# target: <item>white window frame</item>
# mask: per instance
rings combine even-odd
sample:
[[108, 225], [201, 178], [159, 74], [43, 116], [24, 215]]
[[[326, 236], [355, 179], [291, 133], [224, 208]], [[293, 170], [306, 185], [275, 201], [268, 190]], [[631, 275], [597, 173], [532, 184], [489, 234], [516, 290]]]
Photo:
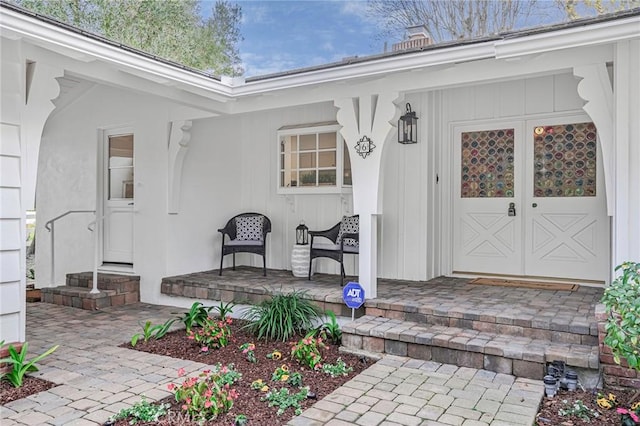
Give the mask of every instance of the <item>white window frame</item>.
[[[278, 194], [327, 194], [351, 192], [352, 185], [345, 185], [343, 181], [344, 177], [344, 140], [340, 132], [341, 126], [334, 122], [329, 123], [321, 123], [301, 125], [287, 126], [282, 127], [277, 131], [276, 168], [276, 186]], [[281, 162], [281, 142], [283, 138], [290, 136], [295, 136], [326, 133], [332, 133], [336, 132], [336, 185], [281, 187], [281, 173], [283, 169]], [[323, 152], [316, 147], [316, 154]], [[321, 170], [316, 163], [316, 171]], [[317, 162], [320, 156], [316, 156]]]

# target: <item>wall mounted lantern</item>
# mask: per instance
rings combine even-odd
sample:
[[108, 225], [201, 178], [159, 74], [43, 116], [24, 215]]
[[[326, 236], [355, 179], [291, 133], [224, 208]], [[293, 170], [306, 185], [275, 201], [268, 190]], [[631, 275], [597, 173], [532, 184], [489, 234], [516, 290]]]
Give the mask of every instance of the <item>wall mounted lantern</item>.
[[296, 244], [299, 245], [307, 245], [308, 243], [308, 228], [304, 223], [304, 221], [301, 221], [300, 225], [297, 226], [296, 231]]
[[406, 103], [406, 113], [399, 118], [398, 123], [398, 142], [402, 144], [413, 144], [417, 143], [417, 119], [416, 113], [412, 111], [410, 103]]

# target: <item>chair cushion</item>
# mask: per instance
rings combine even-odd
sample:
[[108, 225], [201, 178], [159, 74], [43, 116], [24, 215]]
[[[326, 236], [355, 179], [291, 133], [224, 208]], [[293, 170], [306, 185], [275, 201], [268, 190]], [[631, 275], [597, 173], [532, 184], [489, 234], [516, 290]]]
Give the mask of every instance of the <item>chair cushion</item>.
[[229, 241], [224, 245], [229, 246], [260, 246], [262, 245], [262, 241], [249, 240], [239, 240], [235, 239], [237, 240], [231, 240]]
[[[339, 251], [340, 249], [340, 244], [320, 243], [315, 243], [314, 241], [313, 248], [314, 250], [318, 250]], [[343, 252], [348, 253], [358, 253], [359, 249], [355, 246], [346, 245], [346, 241], [349, 239], [346, 239], [343, 248]]]
[[[342, 239], [342, 235], [346, 233], [359, 233], [359, 217], [357, 216], [348, 217], [343, 215], [340, 225], [338, 236], [335, 242], [339, 245]], [[350, 238], [346, 238], [344, 242], [344, 246], [359, 247], [359, 243], [357, 240]]]
[[262, 241], [263, 237], [263, 228], [264, 218], [261, 216], [242, 216], [236, 218], [236, 240], [241, 241]]

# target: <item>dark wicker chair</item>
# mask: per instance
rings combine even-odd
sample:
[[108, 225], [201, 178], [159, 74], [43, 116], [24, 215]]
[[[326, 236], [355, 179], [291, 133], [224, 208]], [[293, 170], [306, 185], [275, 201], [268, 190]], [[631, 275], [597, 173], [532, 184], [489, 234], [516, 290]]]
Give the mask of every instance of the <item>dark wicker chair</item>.
[[[262, 255], [263, 259], [263, 275], [266, 276], [266, 236], [271, 230], [271, 222], [266, 216], [258, 213], [243, 213], [235, 216], [227, 222], [224, 228], [218, 230], [222, 235], [222, 247], [219, 276], [222, 274], [223, 257], [228, 254], [233, 254], [233, 270], [235, 270], [235, 254], [240, 252], [251, 253]], [[225, 237], [225, 234], [229, 237], [228, 241]]]
[[[343, 262], [345, 254], [359, 254], [359, 248], [358, 246], [359, 242], [358, 215], [348, 217], [343, 217], [343, 220], [335, 225], [331, 228], [323, 231], [309, 231], [310, 238], [310, 250], [309, 273], [308, 279], [311, 280], [312, 265], [313, 259], [323, 257], [329, 258], [335, 260], [340, 263], [341, 271], [341, 286], [344, 285], [345, 272]], [[355, 223], [355, 232], [344, 232], [349, 230], [348, 223]], [[344, 230], [341, 233], [341, 224]], [[322, 237], [327, 240], [317, 238]], [[344, 221], [345, 225], [342, 225]]]

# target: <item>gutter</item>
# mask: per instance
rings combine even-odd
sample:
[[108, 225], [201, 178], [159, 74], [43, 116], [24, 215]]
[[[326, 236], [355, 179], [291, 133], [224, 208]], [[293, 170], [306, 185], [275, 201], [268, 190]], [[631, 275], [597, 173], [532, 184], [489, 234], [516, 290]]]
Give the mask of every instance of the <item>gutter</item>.
[[28, 11], [1, 0], [0, 29], [46, 45], [53, 45], [79, 53], [87, 57], [117, 64], [126, 69], [131, 69], [173, 81], [191, 88], [196, 88], [212, 95], [221, 96], [223, 101], [229, 101], [241, 97], [264, 94], [276, 91], [310, 86], [330, 82], [347, 81], [386, 75], [390, 73], [427, 68], [442, 65], [490, 59], [506, 59], [582, 46], [599, 45], [624, 40], [640, 38], [640, 8], [601, 17], [585, 19], [551, 26], [519, 31], [470, 40], [444, 43], [402, 52], [393, 52], [365, 57], [259, 77], [243, 78], [216, 77], [146, 53]]

